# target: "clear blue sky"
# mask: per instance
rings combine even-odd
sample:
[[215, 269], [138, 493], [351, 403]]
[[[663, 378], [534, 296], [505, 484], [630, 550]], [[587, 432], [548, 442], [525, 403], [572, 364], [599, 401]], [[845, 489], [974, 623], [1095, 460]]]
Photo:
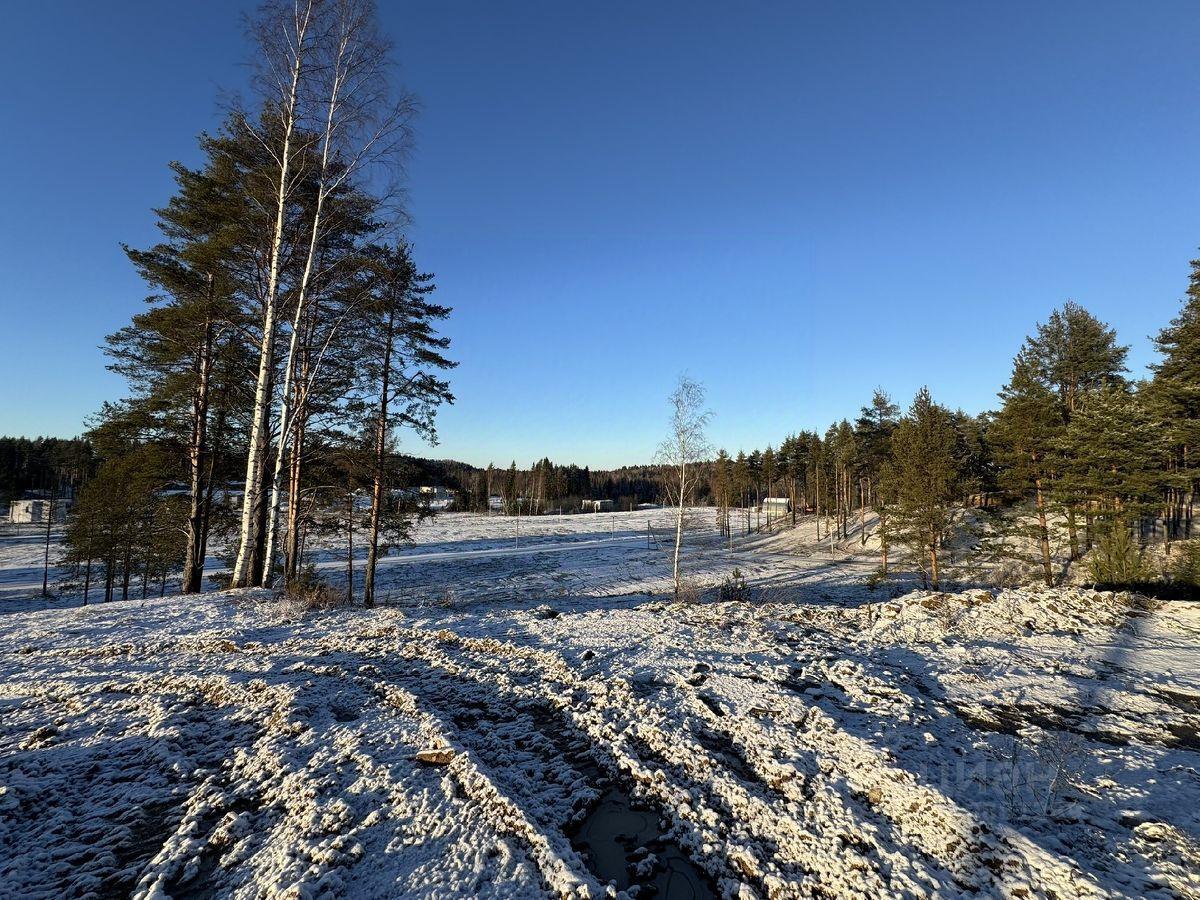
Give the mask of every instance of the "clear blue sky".
[[[1200, 234], [1200, 10], [1192, 3], [493, 3], [384, 3], [407, 84], [424, 102], [409, 184], [418, 260], [439, 277], [439, 299], [453, 306], [456, 405], [441, 416], [442, 445], [432, 452], [409, 438], [410, 451], [500, 464], [543, 456], [600, 466], [647, 460], [665, 427], [665, 395], [684, 368], [709, 388], [715, 443], [746, 450], [855, 412], [879, 384], [904, 403], [925, 382], [942, 402], [974, 412], [990, 407], [1022, 337], [1064, 299], [1074, 298], [1117, 327], [1138, 372], [1153, 357], [1148, 337], [1176, 313]], [[7, 43], [1, 61], [0, 215], [0, 432], [76, 434], [85, 416], [122, 391], [96, 346], [140, 307], [144, 292], [117, 245], [153, 242], [152, 208], [170, 195], [169, 159], [197, 162], [195, 135], [219, 122], [219, 92], [239, 89], [245, 76], [241, 2], [124, 2], [12, 4], [5, 11]]]

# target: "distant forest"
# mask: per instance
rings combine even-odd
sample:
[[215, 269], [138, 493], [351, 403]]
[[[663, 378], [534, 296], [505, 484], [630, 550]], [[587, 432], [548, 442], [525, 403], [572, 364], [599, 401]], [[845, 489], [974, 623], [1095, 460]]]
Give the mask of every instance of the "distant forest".
[[[515, 462], [507, 469], [482, 468], [457, 460], [423, 458], [405, 454], [392, 454], [388, 469], [396, 473], [392, 488], [445, 487], [459, 494], [455, 508], [465, 511], [486, 511], [489, 496], [500, 496], [515, 513], [517, 499], [525, 502], [521, 512], [572, 511], [585, 499], [610, 499], [621, 509], [640, 503], [656, 502], [661, 498], [664, 473], [660, 465], [627, 466], [612, 470], [594, 470], [574, 464], [554, 465], [546, 458], [527, 469], [517, 469]], [[0, 436], [0, 505], [29, 494], [73, 496], [93, 477], [101, 460], [90, 438]], [[238, 474], [239, 461], [231, 460], [225, 468], [233, 475]], [[697, 501], [706, 502], [710, 493], [705, 484]], [[228, 489], [241, 490], [236, 478], [223, 485]], [[166, 489], [172, 482], [163, 481], [159, 488]]]
[[0, 504], [7, 506], [8, 502], [32, 492], [47, 492], [61, 496], [72, 494], [82, 486], [94, 471], [97, 464], [96, 457], [90, 441], [80, 438], [64, 439], [49, 437], [35, 437], [0, 436]]

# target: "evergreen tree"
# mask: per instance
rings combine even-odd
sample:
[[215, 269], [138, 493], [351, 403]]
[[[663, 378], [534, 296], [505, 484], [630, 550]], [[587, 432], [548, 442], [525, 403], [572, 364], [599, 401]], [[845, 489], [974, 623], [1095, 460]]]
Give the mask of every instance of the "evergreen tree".
[[907, 414], [899, 423], [892, 436], [892, 465], [888, 474], [895, 497], [895, 508], [891, 515], [889, 527], [895, 540], [908, 546], [920, 558], [925, 555], [929, 561], [928, 576], [933, 587], [938, 589], [940, 581], [939, 551], [954, 522], [954, 503], [957, 497], [959, 473], [955, 452], [957, 437], [950, 412], [934, 402], [927, 388], [922, 388], [917, 394]]
[[1067, 301], [1062, 308], [1053, 312], [1046, 323], [1037, 325], [1036, 334], [1027, 339], [1025, 346], [1028, 360], [1035, 368], [1038, 379], [1056, 390], [1068, 418], [1074, 412], [1084, 396], [1093, 391], [1122, 383], [1128, 347], [1116, 344], [1116, 332], [1074, 301]]
[[225, 135], [200, 140], [207, 159], [198, 171], [173, 163], [177, 192], [156, 215], [164, 241], [144, 251], [125, 247], [126, 254], [153, 292], [147, 299], [149, 309], [134, 316], [132, 322], [106, 339], [111, 369], [126, 377], [133, 394], [123, 405], [123, 414], [139, 417], [148, 432], [143, 436], [177, 448], [182, 461], [177, 476], [188, 485], [187, 543], [182, 588], [186, 594], [201, 590], [213, 501], [214, 481], [234, 439], [247, 353], [241, 337], [246, 324], [242, 299], [253, 290], [246, 285], [245, 247], [258, 239], [246, 231], [257, 220], [247, 182], [260, 163], [256, 151]]
[[718, 508], [718, 521], [720, 534], [730, 534], [729, 510], [732, 488], [732, 463], [725, 449], [721, 447], [714, 464], [712, 478], [712, 492], [716, 500]]
[[1000, 466], [1000, 483], [1008, 492], [1032, 504], [1037, 523], [1027, 527], [1018, 513], [1012, 533], [1018, 540], [1031, 539], [1037, 546], [1043, 579], [1049, 587], [1055, 582], [1051, 556], [1051, 499], [1061, 467], [1060, 448], [1065, 426], [1058, 397], [1052, 389], [1041, 377], [1028, 349], [1024, 347], [1015, 360], [1011, 378], [999, 395], [1003, 404], [993, 421], [989, 432]]
[[733, 486], [734, 492], [739, 499], [738, 506], [743, 507], [747, 505], [747, 494], [750, 488], [751, 480], [749, 462], [745, 452], [740, 450], [733, 464], [732, 473]]
[[774, 485], [776, 473], [776, 455], [774, 450], [769, 444], [761, 456], [761, 462], [765, 496], [773, 496], [774, 492]]
[[1091, 518], [1097, 519], [1101, 532], [1130, 529], [1135, 523], [1156, 511], [1161, 480], [1162, 429], [1139, 394], [1123, 386], [1113, 386], [1091, 393], [1077, 408], [1061, 439], [1061, 447], [1066, 472], [1064, 478], [1072, 495], [1081, 499]]
[[749, 481], [749, 489], [752, 493], [753, 502], [756, 508], [758, 506], [762, 491], [763, 465], [763, 453], [756, 449], [749, 454], [746, 459], [746, 464]]
[[[1125, 359], [1129, 348], [1117, 343], [1115, 331], [1074, 302], [1068, 301], [1043, 324], [1038, 325], [1034, 335], [1027, 339], [1022, 349], [1025, 365], [1029, 366], [1029, 376], [1057, 394], [1059, 411], [1065, 426], [1088, 395], [1104, 388], [1124, 384]], [[1066, 492], [1067, 484], [1060, 482], [1055, 485], [1057, 499], [1065, 511], [1071, 560], [1077, 559], [1080, 554], [1077, 521], [1081, 499]]]
[[1165, 523], [1168, 539], [1191, 537], [1194, 499], [1200, 478], [1200, 366], [1200, 260], [1193, 260], [1186, 297], [1179, 315], [1155, 337], [1155, 344], [1163, 358], [1151, 366], [1153, 378], [1146, 391], [1146, 401], [1153, 406], [1153, 414], [1161, 423], [1166, 456], [1164, 485], [1166, 504]]
[[[877, 388], [874, 392], [870, 405], [862, 407], [855, 423], [855, 433], [861, 470], [867, 482], [865, 501], [873, 504], [878, 515], [881, 541], [881, 570], [886, 576], [888, 545], [886, 521], [887, 507], [879, 492], [883, 471], [891, 455], [891, 438], [899, 419], [899, 408], [882, 388]], [[866, 530], [864, 525], [862, 536], [862, 544], [866, 542]]]
[[504, 493], [506, 509], [507, 513], [511, 515], [518, 511], [518, 471], [516, 461], [513, 460], [506, 474]]
[[435, 417], [440, 404], [454, 402], [447, 382], [436, 374], [456, 365], [443, 355], [450, 339], [436, 334], [435, 323], [448, 317], [451, 311], [426, 299], [434, 288], [431, 275], [418, 273], [408, 245], [371, 248], [372, 268], [361, 345], [374, 351], [360, 361], [361, 400], [356, 406], [364, 414], [366, 430], [372, 436], [371, 503], [367, 532], [368, 552], [364, 583], [364, 603], [368, 608], [374, 604], [375, 573], [380, 551], [408, 538], [411, 520], [408, 508], [394, 495], [395, 477], [389, 465], [396, 428], [407, 427], [430, 442], [436, 440]]
[[130, 590], [140, 578], [140, 595], [145, 598], [153, 581], [165, 589], [166, 578], [183, 561], [186, 507], [179, 499], [164, 492], [166, 474], [172, 470], [172, 460], [160, 447], [146, 443], [118, 447], [114, 444], [103, 449], [107, 457], [79, 495], [76, 512], [68, 524], [63, 541], [63, 564], [84, 572], [86, 595], [94, 578], [103, 578], [105, 602], [113, 600], [119, 590], [121, 599], [129, 599]]

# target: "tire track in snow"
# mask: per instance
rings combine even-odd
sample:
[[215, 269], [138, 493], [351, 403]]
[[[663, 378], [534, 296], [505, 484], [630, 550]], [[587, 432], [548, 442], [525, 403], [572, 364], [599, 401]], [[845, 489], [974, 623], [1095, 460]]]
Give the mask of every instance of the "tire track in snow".
[[[888, 883], [857, 865], [846, 871], [845, 844], [832, 845], [823, 836], [828, 824], [816, 823], [816, 831], [800, 829], [795, 820], [776, 813], [766, 798], [739, 780], [697, 742], [668, 737], [679, 726], [620, 679], [580, 679], [558, 654], [520, 647], [487, 638], [467, 638], [445, 631], [434, 633], [439, 641], [473, 653], [475, 663], [484, 671], [498, 654], [529, 659], [561, 683], [560, 689], [583, 690], [593, 702], [591, 712], [576, 702], [566, 710], [594, 736], [600, 737], [621, 766], [698, 838], [693, 845], [700, 857], [718, 863], [727, 873], [763, 885], [772, 896], [819, 896], [824, 889], [879, 896], [925, 896], [945, 879], [957, 881], [964, 891], [978, 890], [974, 873], [986, 879], [980, 868], [1013, 876], [1012, 866], [1026, 870], [1026, 884], [1070, 884], [1076, 897], [1103, 896], [1101, 889], [1071, 863], [1044, 851], [1016, 831], [1002, 826], [995, 837], [1018, 853], [1004, 853], [970, 813], [905, 770], [888, 764], [872, 744], [840, 729], [836, 721], [814, 704], [795, 722], [799, 736], [823, 767], [821, 790], [829, 795], [823, 810], [841, 810], [842, 835], [851, 835], [862, 824], [835, 785], [844, 780], [853, 795], [876, 799], [871, 815], [886, 818], [887, 828], [922, 852], [933, 868], [925, 872], [914, 870], [914, 880], [905, 886]], [[796, 857], [800, 878], [782, 878], [769, 856], [732, 841], [711, 826], [729, 820], [760, 832], [762, 839], [776, 845], [802, 847], [825, 841], [827, 852], [802, 854]], [[918, 866], [903, 854], [904, 844], [896, 841], [894, 854], [881, 850], [880, 855], [892, 865]], [[640, 719], [631, 736], [613, 721], [627, 720], [631, 711]], [[693, 710], [713, 726], [720, 718], [702, 703]], [[764, 766], [762, 774], [768, 781], [779, 768]], [[802, 795], [791, 800], [802, 805], [813, 798]], [[743, 749], [744, 759], [754, 760], [757, 753]], [[667, 775], [656, 763], [670, 767], [674, 778]], [[505, 677], [504, 670], [489, 672], [489, 677]], [[724, 844], [724, 854], [712, 852]]]

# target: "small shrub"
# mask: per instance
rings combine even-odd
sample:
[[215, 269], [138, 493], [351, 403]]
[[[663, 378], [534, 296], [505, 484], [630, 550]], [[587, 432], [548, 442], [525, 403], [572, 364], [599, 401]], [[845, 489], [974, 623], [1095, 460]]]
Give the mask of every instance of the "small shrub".
[[724, 580], [719, 587], [719, 598], [722, 602], [735, 601], [744, 601], [749, 599], [749, 591], [744, 577], [739, 568], [735, 568]]
[[1117, 586], [1145, 584], [1154, 580], [1154, 573], [1129, 529], [1115, 522], [1101, 533], [1089, 559], [1089, 573], [1096, 584]]
[[690, 605], [698, 603], [704, 592], [704, 586], [695, 580], [689, 579], [681, 579], [676, 598], [680, 604]]
[[1173, 544], [1171, 555], [1166, 567], [1166, 574], [1171, 583], [1182, 587], [1195, 588], [1200, 588], [1200, 542], [1189, 541]]
[[304, 572], [290, 585], [283, 590], [280, 596], [281, 605], [289, 614], [298, 615], [317, 610], [328, 610], [347, 605], [348, 601], [345, 591], [335, 589], [321, 580], [313, 573]]
[[1007, 757], [1008, 769], [1001, 781], [1011, 814], [1026, 820], [1036, 820], [1070, 815], [1070, 809], [1074, 804], [1069, 798], [1083, 781], [1087, 762], [1086, 749], [1080, 737], [1067, 732], [1028, 727], [1019, 730], [1013, 737]]
[[1017, 588], [1032, 582], [1039, 576], [1032, 574], [1028, 565], [1016, 559], [1005, 559], [1000, 562], [989, 571], [989, 579], [991, 586], [1002, 589]]

